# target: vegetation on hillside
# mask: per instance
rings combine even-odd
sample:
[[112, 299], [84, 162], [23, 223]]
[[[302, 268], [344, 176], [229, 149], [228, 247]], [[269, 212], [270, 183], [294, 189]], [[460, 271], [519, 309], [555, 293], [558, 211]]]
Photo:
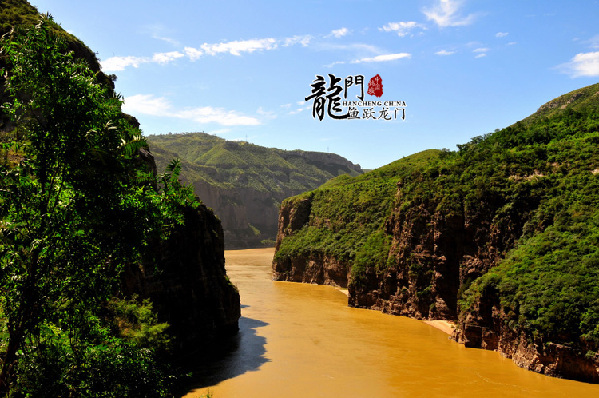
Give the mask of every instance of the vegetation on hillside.
[[[289, 204], [307, 197], [312, 198], [310, 220], [302, 229], [283, 239], [276, 255], [278, 260], [318, 251], [352, 263], [352, 284], [360, 284], [367, 272], [378, 273], [397, 263], [397, 253], [393, 253], [392, 233], [386, 226], [391, 214], [417, 217], [422, 210], [448, 218], [456, 214], [472, 223], [494, 224], [496, 245], [493, 250], [501, 260], [498, 266], [474, 282], [466, 280], [459, 290], [460, 316], [465, 317], [482, 295], [492, 292], [499, 298], [507, 326], [537, 342], [558, 342], [586, 347], [592, 355], [599, 344], [599, 83], [565, 95], [545, 105], [527, 119], [491, 134], [474, 138], [456, 151], [428, 151], [410, 156], [359, 177], [340, 177], [309, 193], [288, 199]], [[422, 283], [423, 293], [434, 276], [432, 271], [413, 262], [410, 270]]]
[[429, 150], [404, 158], [360, 176], [354, 177], [343, 175], [329, 181], [318, 189], [287, 199], [281, 206], [285, 206], [311, 196], [311, 222], [297, 233], [285, 238], [275, 256], [278, 260], [300, 256], [304, 256], [317, 252], [352, 263], [352, 274], [354, 278], [360, 278], [362, 272], [367, 265], [374, 264], [381, 270], [385, 268], [389, 250], [390, 238], [384, 233], [384, 225], [394, 207], [398, 182], [420, 175], [432, 162], [436, 162], [448, 152], [437, 150]]
[[192, 192], [178, 183], [176, 162], [158, 180], [138, 155], [147, 145], [138, 131], [121, 112], [121, 100], [84, 61], [75, 59], [63, 36], [54, 34], [55, 23], [43, 17], [36, 26], [25, 31], [19, 28], [2, 42], [2, 56], [6, 66], [2, 73], [6, 80], [5, 89], [10, 101], [2, 107], [16, 127], [2, 134], [0, 167], [0, 394], [12, 396], [134, 396], [147, 397], [168, 395], [169, 373], [158, 358], [169, 340], [164, 335], [167, 325], [158, 323], [149, 303], [118, 299], [121, 271], [129, 264], [140, 262], [150, 240], [166, 238], [173, 226], [182, 222], [182, 207], [196, 206]]
[[[168, 159], [179, 158], [182, 164], [182, 178], [191, 183], [202, 181], [223, 189], [250, 188], [260, 191], [277, 193], [287, 189], [297, 192], [313, 189], [329, 179], [345, 173], [356, 176], [361, 173], [359, 167], [351, 168], [346, 166], [328, 165], [323, 161], [311, 160], [302, 150], [288, 151], [256, 145], [243, 141], [227, 141], [221, 138], [203, 133], [189, 133], [187, 134], [171, 134], [148, 136], [148, 142], [156, 159], [159, 170], [165, 166]], [[325, 157], [343, 159], [336, 154], [319, 154]]]
[[227, 141], [218, 137], [202, 133], [156, 135], [147, 138], [159, 170], [166, 166], [167, 159], [178, 158], [181, 162], [181, 179], [194, 187], [196, 194], [203, 199], [205, 204], [213, 209], [222, 222], [225, 233], [225, 244], [227, 248], [241, 248], [271, 246], [275, 244], [278, 210], [281, 202], [286, 198], [315, 188], [332, 178], [344, 174], [355, 176], [362, 173], [362, 169], [336, 154], [309, 152], [298, 150], [289, 151], [273, 148], [268, 148], [242, 141]]

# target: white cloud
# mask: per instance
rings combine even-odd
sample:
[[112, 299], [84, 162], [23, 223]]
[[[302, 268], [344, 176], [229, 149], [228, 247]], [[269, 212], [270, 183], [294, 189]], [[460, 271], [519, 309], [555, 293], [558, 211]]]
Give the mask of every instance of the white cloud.
[[123, 57], [115, 56], [101, 62], [102, 68], [104, 72], [113, 71], [123, 71], [126, 67], [133, 66], [134, 68], [138, 68], [140, 64], [149, 62], [148, 58], [141, 57], [129, 56]]
[[379, 30], [389, 32], [396, 32], [399, 37], [404, 37], [410, 33], [414, 29], [419, 28], [425, 30], [426, 28], [425, 26], [420, 24], [416, 22], [410, 21], [412, 22], [390, 22], [379, 29]]
[[197, 107], [177, 112], [172, 114], [172, 117], [174, 117], [191, 120], [200, 123], [217, 123], [225, 126], [244, 125], [259, 125], [261, 124], [259, 120], [253, 117], [241, 115], [234, 111], [228, 111], [221, 108], [216, 108], [209, 106], [204, 107]]
[[341, 28], [336, 30], [332, 30], [330, 34], [325, 37], [331, 37], [340, 38], [349, 34], [350, 32], [347, 28], [343, 27]]
[[363, 58], [352, 61], [352, 63], [363, 63], [382, 62], [386, 62], [404, 58], [410, 58], [412, 54], [406, 53], [397, 53], [395, 54], [385, 54], [372, 57]]
[[202, 51], [195, 48], [186, 46], [187, 47], [184, 47], [185, 54], [193, 61], [194, 61], [200, 58], [203, 54], [203, 52]]
[[572, 78], [583, 77], [594, 77], [599, 76], [599, 51], [596, 52], [580, 53], [573, 57], [570, 62], [563, 64], [559, 66], [563, 73], [569, 74]]
[[311, 41], [313, 39], [312, 35], [297, 35], [292, 37], [283, 39], [281, 44], [285, 47], [297, 44], [299, 43], [300, 44], [304, 47], [308, 46], [308, 45]]
[[152, 95], [137, 94], [126, 98], [123, 105], [123, 110], [128, 113], [133, 114], [138, 113], [159, 116], [170, 116], [170, 111], [171, 105], [163, 98], [156, 98]]
[[181, 46], [178, 40], [172, 38], [167, 36], [172, 31], [164, 25], [160, 23], [157, 24], [146, 25], [142, 27], [142, 32], [150, 35], [154, 39], [160, 40], [170, 44], [174, 46]]
[[323, 50], [327, 51], [336, 50], [349, 51], [361, 53], [370, 53], [375, 54], [383, 52], [381, 49], [373, 45], [362, 43], [339, 44], [327, 43], [319, 43], [315, 46], [317, 50]]
[[487, 56], [487, 52], [490, 50], [488, 48], [480, 47], [482, 48], [477, 48], [472, 51], [472, 52], [476, 54], [475, 57], [476, 58], [482, 58]]
[[123, 57], [115, 56], [101, 62], [103, 72], [121, 71], [128, 67], [138, 68], [141, 64], [150, 63], [166, 64], [185, 55], [176, 51], [165, 53], [155, 53], [152, 58], [144, 57], [127, 56]]
[[207, 131], [205, 132], [212, 135], [226, 134], [232, 131], [230, 128], [224, 128], [220, 129]]
[[256, 113], [262, 116], [263, 118], [268, 119], [275, 119], [277, 116], [275, 112], [273, 111], [267, 111], [265, 110], [261, 107], [259, 107], [256, 111]]
[[131, 114], [144, 114], [161, 117], [167, 117], [191, 120], [200, 123], [215, 123], [226, 126], [243, 125], [258, 125], [262, 123], [256, 118], [240, 114], [237, 112], [209, 106], [201, 107], [189, 108], [181, 110], [174, 110], [172, 105], [164, 98], [151, 95], [141, 94], [126, 97], [123, 107], [124, 111]]
[[246, 52], [250, 53], [261, 50], [271, 50], [277, 48], [277, 40], [273, 38], [266, 38], [262, 39], [255, 39], [240, 41], [234, 41], [211, 44], [206, 43], [202, 44], [201, 48], [206, 54], [215, 55], [222, 53], [228, 53], [233, 55], [240, 56], [242, 52]]
[[501, 38], [505, 37], [509, 35], [509, 33], [505, 32], [499, 32], [495, 34], [495, 37], [500, 38]]
[[426, 8], [422, 10], [428, 20], [433, 20], [439, 27], [458, 26], [463, 26], [470, 25], [476, 17], [473, 13], [463, 17], [459, 14], [459, 10], [463, 2], [462, 0], [438, 0], [437, 4], [430, 8]]
[[441, 50], [434, 53], [437, 55], [445, 56], [452, 55], [456, 53], [455, 51], [445, 50]]
[[181, 53], [177, 51], [172, 51], [174, 52], [162, 53], [157, 53], [153, 55], [152, 60], [154, 62], [161, 63], [159, 64], [164, 64], [172, 61], [178, 58], [184, 57], [184, 54]]
[[323, 65], [325, 68], [331, 68], [337, 65], [345, 64], [345, 62], [343, 61], [336, 61], [334, 62], [333, 62], [329, 64]]

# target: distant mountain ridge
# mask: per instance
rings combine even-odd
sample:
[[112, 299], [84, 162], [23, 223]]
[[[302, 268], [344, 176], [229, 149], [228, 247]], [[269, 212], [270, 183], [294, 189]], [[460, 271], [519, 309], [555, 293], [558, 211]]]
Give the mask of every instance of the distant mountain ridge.
[[276, 235], [279, 205], [285, 198], [316, 188], [332, 178], [345, 174], [356, 176], [362, 174], [361, 167], [336, 154], [295, 150], [291, 151], [273, 148], [268, 148], [242, 141], [230, 141], [205, 133], [150, 135], [147, 140], [161, 172], [172, 158], [179, 158], [182, 166], [181, 178], [193, 186], [196, 193], [205, 204], [213, 209], [222, 222], [225, 233], [225, 244], [228, 249], [259, 247], [273, 245]]

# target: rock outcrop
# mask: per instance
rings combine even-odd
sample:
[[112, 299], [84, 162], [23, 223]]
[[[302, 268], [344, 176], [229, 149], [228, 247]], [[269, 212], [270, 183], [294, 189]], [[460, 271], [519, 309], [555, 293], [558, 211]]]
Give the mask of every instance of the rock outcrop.
[[473, 309], [462, 318], [452, 337], [457, 341], [471, 348], [480, 348], [497, 351], [523, 368], [550, 376], [574, 379], [594, 383], [599, 383], [599, 355], [593, 350], [597, 349], [591, 344], [563, 344], [551, 342], [544, 342], [529, 335], [523, 331], [518, 331], [510, 328], [506, 322], [509, 318], [505, 313], [499, 301], [498, 292], [488, 288], [475, 304]]

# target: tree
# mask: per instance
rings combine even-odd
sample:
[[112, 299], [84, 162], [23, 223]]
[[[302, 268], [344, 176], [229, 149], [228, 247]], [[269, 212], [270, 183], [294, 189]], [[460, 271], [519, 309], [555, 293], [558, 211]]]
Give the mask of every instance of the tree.
[[[60, 343], [64, 346], [61, 359], [68, 356], [72, 369], [85, 369], [85, 361], [90, 362], [90, 353], [99, 347], [111, 347], [115, 353], [136, 348], [113, 336], [105, 320], [106, 304], [118, 289], [120, 272], [126, 264], [139, 261], [149, 237], [158, 234], [165, 222], [164, 201], [156, 190], [156, 183], [136, 154], [145, 144], [140, 131], [130, 125], [121, 113], [121, 99], [105, 86], [83, 61], [76, 60], [64, 41], [52, 33], [49, 18], [43, 18], [37, 26], [23, 34], [16, 34], [2, 42], [2, 56], [6, 58], [6, 90], [13, 100], [5, 108], [17, 126], [13, 138], [2, 143], [3, 150], [13, 155], [0, 168], [0, 314], [5, 326], [1, 348], [4, 352], [0, 380], [0, 393], [7, 394], [15, 382], [19, 366]], [[84, 391], [70, 381], [71, 395], [84, 395]], [[147, 364], [149, 357], [138, 350], [139, 358]], [[176, 221], [176, 216], [171, 210], [170, 217]]]

